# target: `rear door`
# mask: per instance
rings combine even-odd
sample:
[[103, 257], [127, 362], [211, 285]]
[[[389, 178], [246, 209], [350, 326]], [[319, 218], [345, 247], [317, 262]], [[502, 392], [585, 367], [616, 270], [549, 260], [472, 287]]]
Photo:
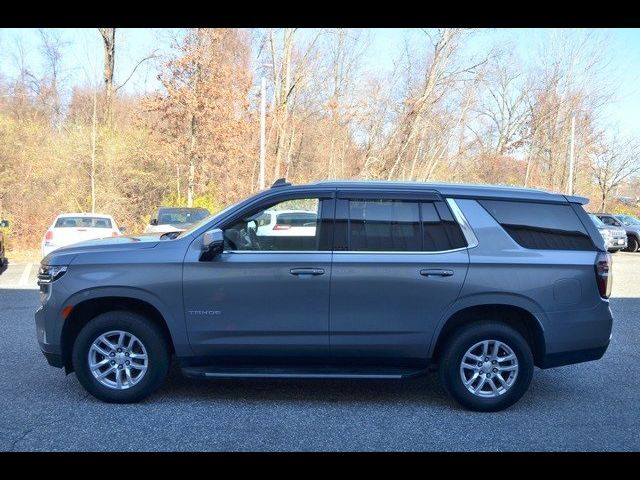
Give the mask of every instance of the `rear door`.
[[330, 339], [332, 355], [338, 363], [357, 364], [411, 366], [422, 366], [426, 364], [431, 337], [443, 313], [458, 297], [468, 269], [468, 256], [465, 239], [446, 203], [437, 194], [376, 193], [342, 191], [337, 194], [331, 290], [330, 321]]

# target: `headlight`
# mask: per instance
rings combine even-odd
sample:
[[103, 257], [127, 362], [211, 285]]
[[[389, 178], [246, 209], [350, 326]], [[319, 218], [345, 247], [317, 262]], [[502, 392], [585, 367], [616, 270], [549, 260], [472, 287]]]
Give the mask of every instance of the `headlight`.
[[602, 229], [601, 234], [604, 239], [610, 239], [612, 237], [611, 232], [610, 230], [603, 230]]
[[67, 266], [54, 266], [42, 265], [39, 270], [38, 275], [38, 285], [49, 284], [60, 278], [67, 270]]

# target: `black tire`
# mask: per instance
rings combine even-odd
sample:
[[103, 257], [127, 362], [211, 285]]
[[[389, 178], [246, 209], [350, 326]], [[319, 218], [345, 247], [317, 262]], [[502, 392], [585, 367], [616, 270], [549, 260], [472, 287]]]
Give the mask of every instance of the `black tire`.
[[[134, 403], [142, 400], [150, 395], [160, 387], [167, 375], [170, 363], [170, 353], [166, 340], [158, 326], [145, 317], [136, 313], [124, 310], [103, 313], [90, 320], [82, 329], [76, 339], [73, 347], [72, 358], [73, 366], [79, 381], [84, 388], [95, 397], [103, 401], [111, 403]], [[90, 371], [88, 358], [89, 350], [92, 344], [99, 336], [113, 330], [120, 330], [135, 335], [143, 344], [147, 352], [148, 362], [147, 370], [141, 380], [136, 384], [126, 389], [118, 390], [101, 384]]]
[[[465, 408], [475, 411], [490, 412], [499, 411], [507, 408], [517, 402], [527, 390], [532, 379], [534, 364], [530, 346], [520, 333], [508, 325], [492, 321], [483, 321], [470, 324], [455, 331], [447, 340], [440, 356], [439, 369], [440, 379], [448, 393]], [[485, 340], [497, 340], [509, 346], [515, 354], [518, 362], [518, 371], [513, 384], [501, 395], [494, 397], [483, 397], [475, 395], [466, 388], [461, 377], [460, 368], [463, 357], [470, 347]]]
[[627, 247], [624, 251], [631, 252], [635, 252], [638, 250], [639, 244], [638, 240], [633, 236], [628, 236], [628, 240]]

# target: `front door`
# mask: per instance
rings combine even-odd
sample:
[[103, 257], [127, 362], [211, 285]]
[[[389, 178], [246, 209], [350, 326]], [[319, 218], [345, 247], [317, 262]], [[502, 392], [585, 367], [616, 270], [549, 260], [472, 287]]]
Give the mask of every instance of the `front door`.
[[[267, 363], [275, 364], [325, 361], [329, 354], [328, 324], [329, 310], [329, 291], [331, 272], [331, 253], [322, 218], [333, 214], [333, 199], [323, 199], [316, 195], [273, 202], [251, 210], [221, 226], [225, 236], [225, 251], [210, 261], [199, 261], [198, 248], [190, 248], [185, 260], [183, 285], [186, 322], [191, 345], [197, 355], [228, 362]], [[202, 239], [196, 239], [194, 245], [199, 245]]]

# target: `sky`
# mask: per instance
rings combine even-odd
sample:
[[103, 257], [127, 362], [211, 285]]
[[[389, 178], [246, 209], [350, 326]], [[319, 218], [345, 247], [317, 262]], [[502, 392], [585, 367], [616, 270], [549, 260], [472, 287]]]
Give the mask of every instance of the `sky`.
[[[614, 102], [605, 109], [603, 121], [626, 135], [640, 136], [640, 123], [637, 119], [640, 108], [640, 29], [606, 29], [598, 32], [607, 37], [609, 63], [607, 74], [616, 85]], [[97, 29], [53, 29], [67, 44], [64, 51], [63, 70], [70, 84], [99, 83], [103, 60], [101, 39]], [[156, 50], [160, 54], [168, 52], [171, 36], [178, 30], [164, 29], [123, 29], [117, 29], [115, 82], [117, 86], [127, 78], [138, 61]], [[473, 34], [466, 47], [470, 53], [486, 51], [493, 45], [502, 45], [514, 49], [525, 64], [534, 61], [539, 52], [540, 44], [553, 32], [548, 29], [482, 29]], [[393, 67], [393, 60], [404, 47], [405, 40], [422, 35], [417, 29], [369, 29], [369, 46], [364, 59], [366, 68], [375, 71], [390, 71]], [[15, 52], [21, 43], [27, 64], [39, 68], [43, 65], [39, 52], [40, 35], [37, 29], [0, 29], [0, 76], [12, 76], [16, 71]], [[152, 63], [147, 63], [140, 67], [123, 89], [134, 94], [158, 88]]]

